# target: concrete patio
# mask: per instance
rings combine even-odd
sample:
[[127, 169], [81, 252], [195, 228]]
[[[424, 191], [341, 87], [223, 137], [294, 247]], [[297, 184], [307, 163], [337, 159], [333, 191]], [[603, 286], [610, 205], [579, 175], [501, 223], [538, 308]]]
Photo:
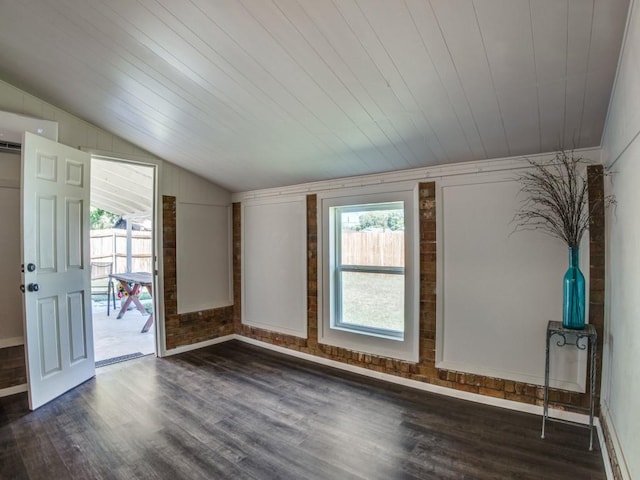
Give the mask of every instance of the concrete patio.
[[[148, 317], [148, 314], [142, 314], [135, 308], [127, 311], [121, 319], [116, 318], [120, 307], [119, 302], [115, 302], [117, 306], [115, 313], [112, 308], [108, 317], [106, 301], [92, 301], [95, 357], [96, 362], [126, 355], [138, 353], [145, 355], [155, 353], [155, 321], [147, 333], [140, 332]], [[141, 301], [145, 307], [152, 301]]]

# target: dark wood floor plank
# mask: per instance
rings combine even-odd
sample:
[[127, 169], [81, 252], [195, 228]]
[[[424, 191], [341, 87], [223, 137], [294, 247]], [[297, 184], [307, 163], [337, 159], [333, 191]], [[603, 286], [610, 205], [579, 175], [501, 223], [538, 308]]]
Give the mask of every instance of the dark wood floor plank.
[[343, 480], [486, 479], [605, 479], [599, 444], [588, 453], [588, 430], [578, 426], [550, 423], [546, 440], [540, 439], [540, 417], [440, 396], [332, 369], [237, 342], [231, 342], [164, 359], [147, 357], [98, 369], [97, 377], [32, 413], [27, 410], [26, 394], [0, 399], [0, 479], [223, 479], [338, 479]]

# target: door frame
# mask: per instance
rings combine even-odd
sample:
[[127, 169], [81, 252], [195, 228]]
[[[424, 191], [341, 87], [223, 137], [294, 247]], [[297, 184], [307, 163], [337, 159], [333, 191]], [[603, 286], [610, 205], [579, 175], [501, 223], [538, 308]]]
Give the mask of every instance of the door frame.
[[81, 150], [90, 154], [92, 160], [96, 159], [121, 163], [128, 163], [153, 168], [153, 194], [152, 217], [152, 252], [154, 269], [153, 276], [153, 300], [155, 331], [155, 354], [159, 357], [166, 357], [164, 306], [162, 238], [163, 227], [162, 222], [162, 199], [160, 193], [160, 189], [162, 174], [162, 162], [151, 157], [133, 154], [123, 154], [90, 148], [79, 147]]

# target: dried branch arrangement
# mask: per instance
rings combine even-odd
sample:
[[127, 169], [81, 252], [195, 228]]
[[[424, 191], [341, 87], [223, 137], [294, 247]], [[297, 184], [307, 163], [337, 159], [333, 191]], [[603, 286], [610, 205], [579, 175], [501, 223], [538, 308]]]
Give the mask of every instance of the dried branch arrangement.
[[575, 155], [573, 151], [560, 150], [555, 155], [555, 159], [547, 165], [528, 160], [531, 169], [517, 178], [521, 185], [521, 191], [526, 197], [512, 220], [516, 225], [515, 231], [524, 230], [540, 230], [563, 241], [570, 247], [578, 247], [584, 233], [588, 228], [590, 220], [596, 209], [601, 209], [614, 202], [611, 197], [599, 202], [589, 212], [588, 205], [588, 193], [589, 187], [585, 168], [581, 171], [580, 166], [584, 163], [582, 157]]

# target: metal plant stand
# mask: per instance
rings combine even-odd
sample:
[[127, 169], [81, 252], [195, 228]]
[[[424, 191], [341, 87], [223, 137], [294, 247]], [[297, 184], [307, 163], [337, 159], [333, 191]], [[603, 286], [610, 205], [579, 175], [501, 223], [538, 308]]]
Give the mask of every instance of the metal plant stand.
[[[548, 417], [548, 400], [550, 360], [549, 357], [551, 337], [554, 335], [561, 337], [557, 342], [557, 346], [562, 347], [566, 345], [574, 346], [579, 350], [586, 350], [589, 346], [590, 360], [590, 371], [589, 375], [590, 385], [589, 430], [590, 428], [590, 437], [589, 450], [593, 451], [593, 423], [595, 403], [595, 395], [596, 377], [595, 373], [597, 333], [594, 326], [589, 324], [585, 325], [584, 329], [580, 330], [567, 329], [563, 327], [561, 322], [555, 321], [549, 321], [546, 334], [546, 351], [545, 374], [544, 397], [543, 410], [542, 431], [541, 438], [545, 439], [545, 423]], [[567, 336], [575, 337], [575, 342], [573, 343], [567, 341]], [[587, 340], [581, 344], [581, 339]]]

